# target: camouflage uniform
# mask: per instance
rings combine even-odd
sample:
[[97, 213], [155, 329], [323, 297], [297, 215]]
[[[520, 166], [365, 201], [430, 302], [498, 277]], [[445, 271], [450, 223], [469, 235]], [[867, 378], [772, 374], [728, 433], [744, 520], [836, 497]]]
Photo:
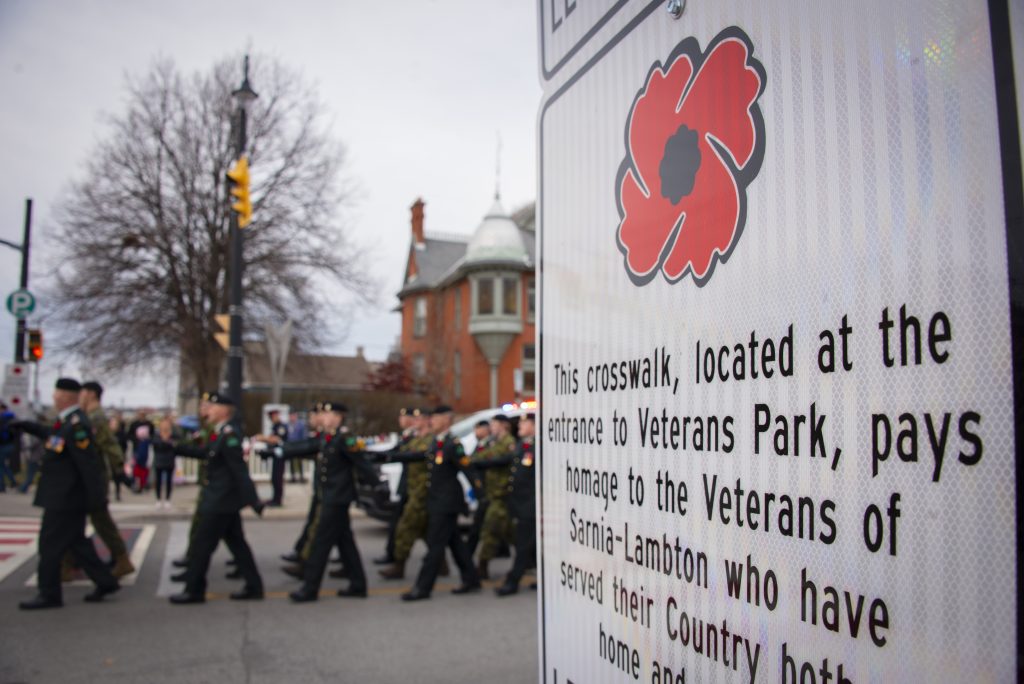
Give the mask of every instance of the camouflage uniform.
[[[483, 472], [483, 487], [487, 501], [487, 507], [484, 517], [481, 531], [479, 560], [485, 562], [495, 558], [502, 542], [510, 544], [514, 543], [514, 526], [507, 505], [508, 484], [511, 473], [510, 466], [486, 468]], [[504, 435], [494, 440], [483, 449], [473, 454], [471, 463], [478, 463], [506, 456], [515, 450], [515, 439], [510, 435]]]
[[[417, 538], [425, 540], [428, 520], [426, 502], [429, 479], [427, 461], [425, 457], [420, 461], [406, 464], [408, 498], [399, 520], [395, 535], [394, 557], [396, 562], [405, 563]], [[434, 437], [428, 434], [413, 438], [404, 448], [407, 452], [425, 452]]]

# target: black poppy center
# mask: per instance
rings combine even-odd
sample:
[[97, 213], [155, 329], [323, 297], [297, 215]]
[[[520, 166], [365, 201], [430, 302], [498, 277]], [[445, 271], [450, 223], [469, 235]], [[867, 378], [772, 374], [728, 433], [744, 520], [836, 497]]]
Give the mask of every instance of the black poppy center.
[[694, 189], [695, 177], [701, 163], [701, 155], [698, 143], [698, 133], [690, 129], [684, 124], [666, 141], [664, 155], [660, 163], [659, 172], [661, 184], [661, 195], [675, 204], [679, 203], [683, 197], [688, 196]]

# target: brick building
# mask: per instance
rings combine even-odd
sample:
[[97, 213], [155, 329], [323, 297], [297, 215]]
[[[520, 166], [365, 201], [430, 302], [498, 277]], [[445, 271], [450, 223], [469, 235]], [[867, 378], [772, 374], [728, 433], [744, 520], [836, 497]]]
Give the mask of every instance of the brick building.
[[510, 216], [497, 198], [471, 237], [424, 233], [424, 203], [420, 198], [411, 206], [411, 239], [403, 287], [398, 293], [402, 318], [401, 352], [418, 382], [461, 414], [535, 396], [535, 246], [534, 205], [528, 205]]

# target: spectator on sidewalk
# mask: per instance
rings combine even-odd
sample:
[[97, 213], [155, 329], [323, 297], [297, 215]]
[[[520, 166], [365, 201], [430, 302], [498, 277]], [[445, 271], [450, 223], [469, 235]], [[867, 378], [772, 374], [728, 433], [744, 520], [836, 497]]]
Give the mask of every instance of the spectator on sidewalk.
[[[153, 450], [154, 487], [156, 495], [157, 508], [169, 508], [175, 469], [174, 437], [172, 420], [165, 418], [160, 421], [157, 434], [152, 442]], [[166, 492], [162, 501], [161, 499], [162, 489]]]
[[17, 484], [11, 465], [12, 461], [16, 458], [19, 445], [17, 431], [10, 425], [16, 418], [15, 414], [9, 410], [5, 403], [0, 402], [0, 492], [6, 491], [6, 484], [8, 480], [13, 489]]
[[[122, 451], [125, 455], [129, 454], [128, 447], [129, 442], [127, 430], [120, 412], [114, 412], [109, 419], [109, 423], [110, 429]], [[121, 494], [122, 478], [114, 478], [115, 494], [116, 501], [121, 501]], [[123, 473], [127, 478], [127, 466]]]
[[153, 423], [147, 417], [145, 411], [140, 409], [137, 413], [136, 418], [129, 427], [129, 436], [133, 444], [133, 456], [134, 460], [133, 475], [136, 481], [137, 491], [141, 492], [148, 488], [149, 466], [150, 449], [155, 430]]

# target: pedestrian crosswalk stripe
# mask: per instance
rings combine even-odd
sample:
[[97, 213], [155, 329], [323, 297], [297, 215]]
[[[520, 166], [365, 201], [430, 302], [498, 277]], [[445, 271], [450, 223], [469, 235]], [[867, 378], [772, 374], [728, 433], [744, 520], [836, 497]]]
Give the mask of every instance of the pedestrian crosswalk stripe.
[[0, 517], [0, 582], [5, 579], [35, 554], [40, 522], [39, 518], [15, 517]]

